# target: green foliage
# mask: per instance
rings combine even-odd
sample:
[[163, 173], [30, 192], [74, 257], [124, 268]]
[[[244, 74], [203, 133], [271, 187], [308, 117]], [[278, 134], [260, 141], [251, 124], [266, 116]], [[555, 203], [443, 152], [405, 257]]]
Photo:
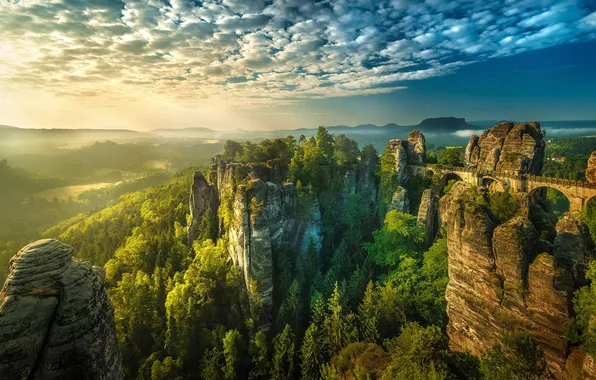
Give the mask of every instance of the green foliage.
[[249, 352], [252, 362], [252, 368], [249, 377], [250, 380], [263, 380], [269, 378], [270, 370], [268, 351], [268, 343], [265, 334], [260, 330], [250, 342], [249, 348]]
[[390, 204], [393, 193], [398, 186], [397, 177], [395, 169], [395, 157], [389, 143], [381, 157], [379, 169], [380, 185], [380, 195], [385, 205]]
[[386, 342], [387, 349], [391, 357], [391, 361], [384, 372], [383, 379], [439, 379], [447, 377], [447, 342], [440, 329], [436, 326], [432, 326], [425, 328], [414, 322], [405, 324], [399, 336]]
[[497, 217], [503, 222], [504, 222], [512, 218], [516, 213], [519, 207], [519, 201], [506, 190], [505, 192], [495, 192], [490, 195], [490, 208]]
[[321, 332], [319, 327], [316, 323], [312, 323], [306, 331], [300, 352], [301, 369], [302, 379], [309, 380], [316, 380], [320, 379], [319, 373], [323, 360], [323, 349], [321, 343]]
[[275, 379], [286, 380], [290, 380], [294, 378], [296, 369], [295, 364], [295, 336], [290, 326], [286, 325], [283, 331], [273, 339], [274, 352], [273, 355], [273, 364], [271, 373], [271, 377]]
[[374, 239], [373, 243], [365, 243], [366, 249], [370, 258], [380, 266], [386, 268], [389, 272], [397, 268], [402, 261], [414, 254], [421, 251], [425, 237], [424, 229], [417, 225], [417, 218], [411, 215], [402, 213], [392, 210], [386, 214], [385, 221], [383, 228], [373, 233]]
[[330, 365], [333, 372], [337, 373], [340, 379], [358, 379], [367, 380], [380, 379], [390, 361], [390, 356], [384, 349], [376, 344], [368, 343], [359, 342], [352, 343], [347, 346], [331, 360]]
[[596, 261], [591, 261], [586, 274], [586, 278], [591, 281], [590, 285], [584, 286], [575, 292], [575, 296], [573, 300], [574, 309], [576, 316], [571, 327], [576, 330], [572, 332], [576, 335], [573, 343], [580, 343], [584, 351], [592, 355], [596, 355], [596, 327], [591, 320], [596, 313]]
[[323, 324], [323, 340], [326, 350], [329, 355], [335, 355], [344, 347], [357, 339], [357, 331], [354, 326], [352, 314], [348, 315], [344, 312], [345, 306], [345, 301], [342, 293], [337, 283], [328, 302], [327, 307], [328, 311]]
[[361, 303], [358, 309], [358, 318], [361, 341], [368, 343], [375, 343], [379, 341], [378, 320], [378, 302], [376, 293], [372, 281], [370, 281], [367, 286]]
[[490, 380], [529, 379], [546, 379], [550, 378], [542, 350], [538, 347], [534, 338], [527, 333], [518, 331], [504, 331], [502, 334], [501, 342], [497, 344], [484, 355], [481, 362], [481, 371], [485, 379]]
[[[345, 135], [341, 134], [335, 138], [333, 152], [333, 160], [338, 166], [350, 169], [355, 169], [357, 166], [360, 153], [357, 142], [353, 140], [346, 137]], [[370, 147], [368, 152], [370, 155]]]
[[461, 160], [462, 152], [458, 149], [452, 148], [448, 148], [443, 151], [440, 154], [438, 161], [439, 164], [452, 167], [462, 166], [462, 158]]
[[242, 339], [238, 330], [232, 330], [228, 332], [223, 340], [223, 351], [225, 363], [224, 374], [225, 379], [233, 380], [238, 378], [240, 373], [240, 366], [243, 360], [242, 343]]

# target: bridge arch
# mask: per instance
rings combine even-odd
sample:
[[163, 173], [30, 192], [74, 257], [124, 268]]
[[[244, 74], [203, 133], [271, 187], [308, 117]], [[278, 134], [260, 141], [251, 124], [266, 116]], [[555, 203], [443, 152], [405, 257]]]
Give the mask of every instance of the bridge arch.
[[444, 174], [443, 174], [438, 184], [439, 184], [439, 193], [441, 196], [444, 195], [444, 191], [447, 186], [448, 186], [449, 182], [453, 180], [458, 181], [464, 181], [462, 177], [457, 174], [453, 172], [448, 172]]
[[[541, 203], [543, 207], [551, 208], [548, 211], [552, 212], [558, 219], [566, 212], [574, 211], [573, 203], [574, 199], [558, 188], [554, 186], [550, 186], [547, 184], [535, 187], [529, 192], [530, 202], [534, 203]], [[580, 209], [581, 211], [581, 204]]]
[[486, 188], [491, 192], [504, 192], [507, 188], [507, 187], [503, 182], [496, 178], [491, 176], [483, 176], [480, 181], [480, 185]]

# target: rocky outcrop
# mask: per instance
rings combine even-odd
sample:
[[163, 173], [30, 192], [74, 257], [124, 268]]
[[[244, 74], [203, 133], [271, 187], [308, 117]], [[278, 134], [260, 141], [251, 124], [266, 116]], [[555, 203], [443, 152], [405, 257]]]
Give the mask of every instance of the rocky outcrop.
[[403, 186], [409, 179], [408, 165], [420, 165], [424, 163], [426, 159], [426, 151], [425, 136], [420, 132], [416, 130], [409, 133], [409, 138], [406, 140], [395, 139], [388, 142], [389, 147], [394, 154], [395, 170], [398, 184]]
[[362, 157], [357, 175], [356, 188], [356, 193], [360, 194], [361, 196], [366, 197], [370, 200], [371, 204], [375, 204], [377, 200], [378, 194], [379, 179], [376, 174], [376, 171], [379, 160], [378, 156], [376, 154]]
[[589, 262], [594, 258], [594, 243], [591, 238], [587, 225], [570, 214], [566, 214], [556, 223], [556, 236], [554, 241], [553, 254], [558, 264], [567, 269], [573, 276], [575, 282], [578, 286], [587, 284], [585, 276]]
[[[209, 183], [202, 172], [198, 171], [194, 173], [189, 202], [190, 208], [191, 222], [188, 233], [188, 246], [192, 245], [192, 242], [196, 240], [198, 236], [199, 230], [204, 218], [211, 218], [214, 220], [206, 221], [209, 225], [214, 224], [217, 216], [217, 211], [219, 202], [218, 197], [217, 188]], [[218, 236], [211, 235], [210, 238], [214, 239]]]
[[482, 170], [494, 170], [515, 173], [522, 172], [540, 175], [542, 169], [545, 143], [539, 123], [535, 122], [516, 124], [509, 122], [503, 122], [486, 131], [479, 137], [472, 135], [466, 149], [465, 161], [466, 165], [476, 167]]
[[10, 273], [0, 295], [0, 379], [121, 379], [121, 357], [116, 338], [113, 310], [103, 285], [103, 273], [101, 269], [73, 257], [73, 248], [54, 240], [40, 240], [21, 249], [10, 261]]
[[[565, 334], [571, 314], [570, 302], [574, 289], [574, 272], [580, 273], [579, 264], [586, 256], [590, 256], [592, 247], [578, 221], [568, 220], [560, 223], [557, 229], [559, 242], [553, 247], [554, 255], [537, 251], [537, 247], [546, 247], [539, 239], [538, 233], [526, 216], [516, 216], [500, 226], [490, 212], [478, 204], [472, 187], [464, 182], [457, 182], [448, 194], [440, 200], [441, 220], [447, 228], [449, 281], [446, 292], [449, 321], [447, 329], [452, 350], [467, 351], [479, 356], [498, 341], [503, 330], [521, 329], [533, 335], [544, 352], [549, 369], [557, 379], [563, 377], [568, 349]], [[574, 265], [564, 265], [565, 260]], [[566, 233], [573, 235], [564, 237]]]
[[594, 152], [593, 152], [588, 160], [586, 169], [585, 176], [588, 182], [592, 184], [596, 183], [596, 151]]
[[418, 213], [418, 217], [417, 221], [419, 226], [424, 228], [425, 232], [425, 247], [430, 247], [434, 241], [440, 227], [439, 212], [439, 199], [438, 195], [434, 189], [427, 189], [422, 193], [421, 201]]
[[573, 348], [566, 361], [566, 367], [565, 378], [571, 380], [584, 380], [589, 379], [591, 380], [596, 379], [596, 362], [593, 357], [587, 354], [582, 350], [578, 348]]
[[410, 205], [409, 201], [408, 192], [404, 187], [398, 186], [396, 190], [394, 191], [391, 202], [388, 206], [388, 210], [395, 210], [399, 212], [406, 213], [410, 212]]

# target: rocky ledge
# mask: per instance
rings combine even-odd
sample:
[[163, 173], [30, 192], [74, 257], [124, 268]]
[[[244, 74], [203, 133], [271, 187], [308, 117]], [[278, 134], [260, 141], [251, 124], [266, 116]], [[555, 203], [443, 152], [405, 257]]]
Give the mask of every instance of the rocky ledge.
[[113, 309], [103, 285], [103, 273], [101, 269], [73, 257], [73, 248], [55, 240], [41, 240], [23, 247], [10, 261], [10, 273], [0, 294], [0, 379], [118, 379], [122, 378], [121, 357], [116, 338]]

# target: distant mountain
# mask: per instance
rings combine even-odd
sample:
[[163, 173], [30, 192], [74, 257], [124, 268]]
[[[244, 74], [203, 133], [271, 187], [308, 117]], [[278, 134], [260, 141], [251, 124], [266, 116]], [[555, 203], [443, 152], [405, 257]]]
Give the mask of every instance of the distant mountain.
[[0, 125], [0, 129], [14, 129], [17, 127], [6, 125]]
[[221, 135], [221, 132], [216, 131], [209, 128], [201, 127], [190, 127], [188, 128], [176, 128], [172, 129], [162, 128], [151, 131], [153, 133], [164, 137], [173, 138], [207, 138], [216, 136]]

